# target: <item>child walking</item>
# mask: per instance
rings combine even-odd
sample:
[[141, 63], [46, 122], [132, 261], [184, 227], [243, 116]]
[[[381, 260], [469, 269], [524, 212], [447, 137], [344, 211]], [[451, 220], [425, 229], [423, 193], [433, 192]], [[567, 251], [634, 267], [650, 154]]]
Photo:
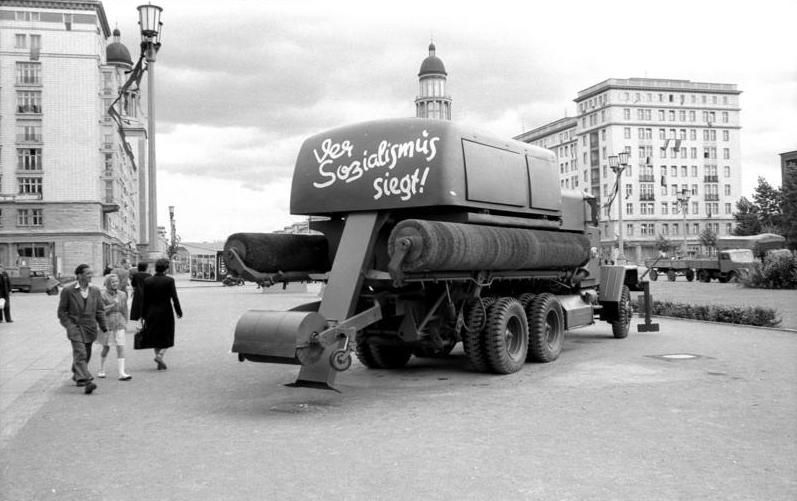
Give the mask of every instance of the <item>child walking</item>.
[[116, 346], [118, 365], [118, 377], [120, 381], [127, 381], [133, 379], [125, 370], [125, 356], [124, 352], [126, 327], [128, 317], [127, 294], [119, 289], [120, 283], [119, 277], [115, 274], [108, 274], [105, 279], [105, 288], [102, 292], [102, 298], [104, 306], [108, 331], [98, 334], [97, 341], [102, 347], [98, 377], [103, 379], [106, 375], [105, 370], [106, 359], [112, 345]]

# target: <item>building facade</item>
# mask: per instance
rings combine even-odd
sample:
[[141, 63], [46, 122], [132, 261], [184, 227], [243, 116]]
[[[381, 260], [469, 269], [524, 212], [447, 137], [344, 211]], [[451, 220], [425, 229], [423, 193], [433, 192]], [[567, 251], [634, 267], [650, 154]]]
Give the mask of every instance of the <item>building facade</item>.
[[[0, 181], [0, 263], [10, 267], [29, 266], [34, 271], [50, 275], [72, 274], [76, 264], [87, 263], [100, 270], [125, 258], [135, 261], [142, 232], [139, 212], [143, 170], [137, 159], [145, 157], [146, 133], [139, 115], [139, 96], [133, 90], [120, 97], [120, 91], [132, 66], [129, 53], [119, 40], [118, 30], [112, 40], [102, 3], [90, 0], [8, 0], [0, 4]], [[111, 106], [117, 111], [109, 114]]]
[[433, 42], [428, 46], [429, 54], [422, 63], [418, 74], [419, 80], [419, 94], [415, 101], [416, 107], [416, 117], [422, 118], [451, 120], [451, 113], [452, 99], [446, 92], [447, 73], [441, 59], [436, 56], [436, 48]]
[[[740, 122], [740, 92], [734, 84], [692, 82], [687, 80], [633, 78], [606, 80], [579, 92], [576, 98], [577, 117], [558, 120], [524, 133], [515, 139], [552, 149], [559, 159], [561, 187], [588, 192], [600, 200], [603, 255], [616, 255], [618, 210], [623, 211], [625, 257], [637, 262], [658, 255], [657, 239], [668, 240], [679, 252], [685, 242], [688, 254], [695, 255], [704, 252], [699, 235], [708, 228], [719, 236], [732, 234], [734, 223], [733, 213], [736, 202], [741, 195]], [[609, 157], [624, 151], [629, 153], [629, 163], [618, 180], [609, 165]]]

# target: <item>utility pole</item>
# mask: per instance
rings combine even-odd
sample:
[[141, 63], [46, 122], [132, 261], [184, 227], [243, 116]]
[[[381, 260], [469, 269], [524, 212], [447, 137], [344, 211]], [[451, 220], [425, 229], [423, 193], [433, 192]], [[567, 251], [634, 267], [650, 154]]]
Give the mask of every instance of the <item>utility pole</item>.
[[683, 216], [683, 248], [682, 250], [684, 259], [687, 257], [687, 219], [686, 219], [688, 208], [688, 204], [690, 197], [687, 189], [683, 189], [680, 195], [677, 196], [677, 200]]
[[624, 243], [623, 212], [623, 202], [624, 198], [622, 195], [621, 176], [623, 172], [628, 165], [628, 160], [629, 156], [628, 152], [624, 151], [615, 156], [609, 156], [609, 163], [612, 170], [616, 175], [617, 192], [618, 202], [618, 253], [617, 264], [623, 265], [627, 263], [624, 253]]

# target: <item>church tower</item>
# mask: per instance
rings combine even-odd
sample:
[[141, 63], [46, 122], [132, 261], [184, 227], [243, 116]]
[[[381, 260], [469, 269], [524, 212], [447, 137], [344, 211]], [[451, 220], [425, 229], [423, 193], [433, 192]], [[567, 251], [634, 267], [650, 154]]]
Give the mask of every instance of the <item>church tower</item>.
[[436, 49], [434, 43], [430, 43], [428, 57], [422, 62], [419, 73], [419, 96], [415, 99], [416, 109], [416, 117], [422, 118], [451, 120], [451, 97], [446, 94], [446, 84], [447, 74], [442, 60], [435, 55]]

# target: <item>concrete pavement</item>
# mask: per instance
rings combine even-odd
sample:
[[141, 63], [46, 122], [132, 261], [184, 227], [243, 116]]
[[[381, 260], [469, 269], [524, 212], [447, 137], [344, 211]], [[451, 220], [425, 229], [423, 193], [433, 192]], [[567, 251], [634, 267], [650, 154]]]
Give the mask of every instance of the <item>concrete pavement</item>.
[[[787, 331], [742, 328], [658, 318], [662, 332], [614, 340], [606, 323], [569, 333], [561, 359], [551, 364], [528, 364], [519, 373], [500, 377], [467, 372], [460, 350], [447, 360], [415, 360], [400, 371], [369, 371], [357, 363], [338, 378], [341, 393], [283, 387], [295, 379], [297, 367], [239, 362], [229, 352], [233, 326], [242, 312], [254, 307], [279, 309], [314, 298], [312, 294], [261, 294], [252, 287], [186, 286], [179, 291], [186, 315], [177, 325], [177, 346], [167, 354], [168, 372], [156, 371], [148, 350], [128, 356], [132, 382], [118, 382], [112, 370], [93, 396], [85, 396], [69, 383], [69, 347], [54, 314], [57, 297], [15, 294], [17, 323], [0, 326], [0, 339], [5, 369], [7, 346], [15, 347], [23, 335], [29, 350], [61, 352], [60, 363], [40, 359], [24, 362], [25, 350], [18, 350], [10, 365], [19, 364], [34, 382], [6, 408], [12, 415], [29, 413], [4, 439], [0, 453], [0, 498], [7, 499], [570, 499], [788, 499], [797, 498], [797, 398], [796, 335]], [[15, 329], [20, 325], [42, 330]]]

